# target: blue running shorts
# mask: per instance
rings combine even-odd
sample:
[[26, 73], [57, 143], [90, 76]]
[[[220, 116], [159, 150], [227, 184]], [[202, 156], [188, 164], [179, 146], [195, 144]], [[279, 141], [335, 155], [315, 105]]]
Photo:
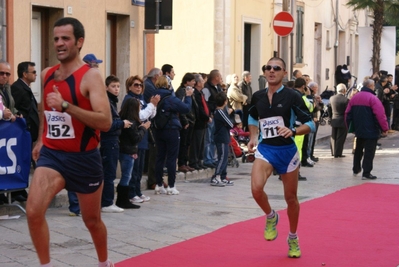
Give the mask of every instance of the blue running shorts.
[[66, 181], [65, 190], [86, 194], [93, 193], [100, 187], [103, 180], [103, 170], [100, 153], [98, 149], [82, 152], [66, 152], [59, 150], [54, 150], [43, 146], [40, 152], [39, 158], [37, 162], [37, 167], [45, 167], [50, 168], [60, 173]]
[[300, 163], [299, 154], [296, 146], [293, 142], [293, 144], [281, 146], [274, 146], [263, 144], [259, 144], [255, 153], [255, 158], [263, 160], [271, 164], [277, 172], [279, 174], [283, 174], [288, 173], [294, 171], [298, 167]]

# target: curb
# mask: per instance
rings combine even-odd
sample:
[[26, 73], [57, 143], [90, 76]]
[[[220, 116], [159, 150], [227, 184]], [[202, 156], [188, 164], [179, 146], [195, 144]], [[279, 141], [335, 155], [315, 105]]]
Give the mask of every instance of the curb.
[[[209, 178], [210, 179], [214, 172], [214, 169], [209, 169], [190, 172], [185, 173], [179, 172], [176, 173], [176, 181], [187, 181], [194, 180], [205, 179]], [[49, 208], [67, 208], [69, 205], [67, 194], [67, 191], [64, 189], [57, 194], [52, 201], [49, 206]], [[10, 206], [4, 205], [6, 206], [0, 206], [0, 215], [15, 214], [18, 209], [18, 214], [21, 210], [14, 206]], [[147, 188], [148, 177], [143, 174], [141, 182], [141, 191], [152, 191]], [[326, 142], [330, 139], [330, 135], [326, 135], [316, 139], [316, 145]], [[114, 183], [116, 188], [117, 184], [119, 183], [119, 179], [116, 179]], [[25, 203], [18, 203], [23, 207], [25, 208]], [[167, 177], [164, 176], [164, 181], [167, 182]]]

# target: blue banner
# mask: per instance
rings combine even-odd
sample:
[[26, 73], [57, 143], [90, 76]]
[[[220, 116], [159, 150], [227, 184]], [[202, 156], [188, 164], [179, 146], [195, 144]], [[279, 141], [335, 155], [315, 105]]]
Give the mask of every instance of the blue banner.
[[0, 120], [0, 190], [7, 190], [27, 188], [29, 183], [29, 176], [31, 161], [31, 137], [29, 132], [27, 129], [25, 119], [21, 118], [17, 118], [15, 122]]

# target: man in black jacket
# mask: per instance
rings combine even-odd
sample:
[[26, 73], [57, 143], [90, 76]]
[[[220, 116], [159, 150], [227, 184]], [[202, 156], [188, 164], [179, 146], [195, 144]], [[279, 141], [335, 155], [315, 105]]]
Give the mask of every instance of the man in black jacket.
[[[39, 126], [39, 117], [37, 105], [37, 102], [30, 87], [31, 83], [35, 82], [37, 76], [35, 68], [35, 63], [26, 61], [18, 64], [17, 71], [18, 76], [18, 80], [14, 82], [11, 86], [11, 92], [15, 103], [15, 107], [23, 117], [26, 121], [27, 127], [31, 135], [32, 147], [33, 149], [33, 143], [37, 140], [38, 136]], [[27, 195], [26, 190], [21, 191], [13, 192], [12, 197], [19, 201], [26, 201]], [[35, 169], [36, 164], [32, 159], [32, 164]]]
[[35, 68], [35, 63], [26, 61], [18, 64], [17, 72], [18, 74], [18, 80], [14, 82], [11, 86], [11, 92], [15, 102], [15, 107], [23, 117], [26, 121], [29, 132], [30, 131], [32, 142], [36, 141], [38, 136], [39, 122], [39, 117], [38, 113], [37, 102], [30, 87], [30, 84], [36, 81], [37, 74]]

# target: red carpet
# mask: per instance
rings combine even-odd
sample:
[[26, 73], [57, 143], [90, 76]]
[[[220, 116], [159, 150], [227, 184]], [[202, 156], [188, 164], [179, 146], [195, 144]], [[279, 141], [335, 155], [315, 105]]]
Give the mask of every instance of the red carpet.
[[280, 219], [278, 226], [279, 236], [275, 241], [267, 241], [263, 240], [264, 217], [254, 219], [229, 225], [211, 233], [201, 236], [120, 262], [116, 267], [147, 266], [172, 266], [176, 267], [209, 266], [224, 266], [228, 267], [241, 266], [250, 267], [263, 266], [303, 266], [309, 267], [313, 266], [340, 267], [354, 266], [369, 267], [394, 267], [399, 266], [399, 240], [397, 236], [399, 232], [399, 185], [392, 185], [367, 183], [362, 185], [349, 188], [301, 204], [300, 222], [298, 230], [302, 255], [300, 259], [291, 259], [287, 257], [287, 249], [286, 238], [288, 234], [288, 223], [286, 210], [279, 211]]

